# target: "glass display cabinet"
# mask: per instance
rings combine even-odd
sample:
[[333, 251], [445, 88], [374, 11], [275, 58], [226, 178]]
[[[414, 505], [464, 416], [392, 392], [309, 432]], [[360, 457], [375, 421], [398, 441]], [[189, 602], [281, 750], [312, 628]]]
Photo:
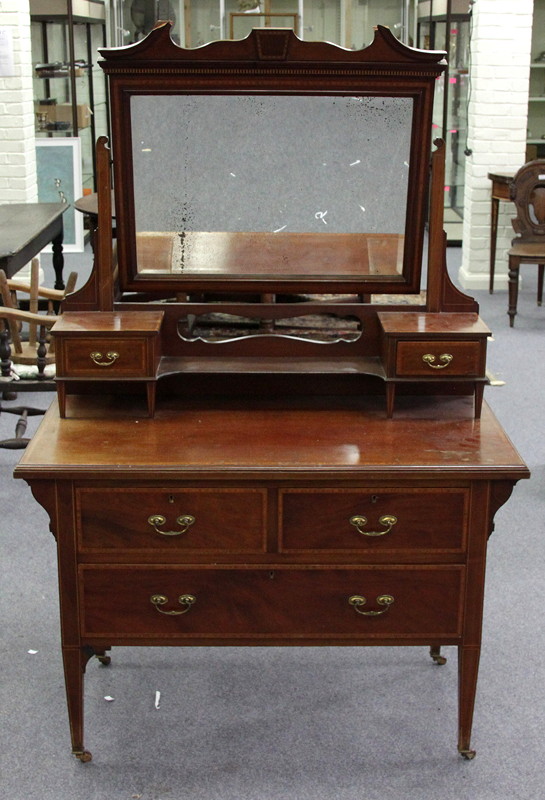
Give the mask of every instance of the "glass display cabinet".
[[[486, 550], [495, 512], [528, 471], [483, 400], [487, 331], [475, 302], [454, 287], [447, 276], [443, 229], [444, 146], [431, 140], [434, 86], [444, 67], [444, 52], [409, 49], [381, 26], [370, 46], [357, 52], [320, 42], [303, 42], [289, 29], [257, 28], [245, 39], [184, 50], [170, 39], [171, 24], [162, 22], [134, 45], [102, 51], [112, 107], [112, 139], [98, 139], [98, 239], [95, 268], [87, 284], [67, 298], [61, 319], [55, 323], [58, 397], [15, 470], [49, 513], [58, 548], [62, 648], [73, 754], [84, 763], [92, 758], [83, 741], [83, 672], [92, 655], [107, 665], [111, 646], [282, 645], [428, 646], [434, 663], [445, 664], [442, 644], [458, 649], [458, 751], [466, 760], [475, 757], [470, 742], [480, 648]], [[422, 269], [425, 223], [429, 228], [426, 281]], [[361, 732], [363, 745], [371, 722]]]
[[113, 44], [124, 45], [134, 43], [150, 32], [157, 20], [168, 19], [173, 22], [172, 37], [174, 41], [187, 47], [197, 47], [212, 41], [229, 38], [244, 38], [253, 27], [290, 27], [303, 40], [328, 41], [353, 49], [359, 49], [372, 42], [374, 25], [380, 24], [390, 27], [398, 39], [413, 44], [414, 0], [309, 0], [186, 0], [111, 0], [112, 30]]
[[79, 0], [31, 0], [31, 34], [36, 134], [36, 138], [79, 137], [81, 144], [83, 190], [89, 192], [96, 191], [95, 143], [98, 136], [107, 135], [109, 131], [109, 114], [105, 78], [97, 62], [98, 50], [106, 44], [105, 6], [103, 2], [84, 3]]
[[528, 109], [526, 160], [543, 159], [545, 155], [545, 24], [545, 0], [534, 0], [534, 9], [532, 39]]
[[465, 175], [465, 150], [467, 146], [467, 125], [469, 73], [470, 17], [467, 0], [420, 0], [418, 7], [418, 47], [446, 50], [448, 64], [444, 74], [438, 79], [434, 106], [433, 123], [434, 135], [444, 138], [446, 163], [444, 200], [445, 212], [445, 228], [450, 244], [461, 244], [462, 234]]

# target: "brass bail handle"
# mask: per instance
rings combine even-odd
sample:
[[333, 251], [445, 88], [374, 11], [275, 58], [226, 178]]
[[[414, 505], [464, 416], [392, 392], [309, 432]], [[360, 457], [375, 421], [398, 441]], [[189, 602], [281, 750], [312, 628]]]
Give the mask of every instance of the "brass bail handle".
[[150, 597], [150, 601], [158, 612], [164, 615], [175, 616], [182, 615], [188, 612], [195, 603], [197, 598], [191, 594], [183, 594], [178, 597], [178, 603], [183, 606], [186, 606], [181, 610], [163, 610], [160, 606], [166, 605], [168, 602], [168, 597], [165, 595], [159, 594], [155, 594]]
[[154, 529], [157, 533], [166, 536], [177, 536], [186, 533], [189, 528], [195, 523], [196, 519], [195, 517], [189, 514], [181, 515], [177, 517], [176, 522], [181, 528], [178, 530], [161, 530], [160, 527], [166, 523], [166, 516], [159, 514], [155, 514], [148, 517], [148, 522]]
[[453, 355], [449, 353], [444, 353], [438, 356], [441, 363], [435, 364], [436, 356], [432, 354], [428, 353], [422, 356], [422, 361], [427, 364], [430, 368], [435, 369], [443, 369], [447, 367], [453, 360]]
[[369, 531], [364, 528], [368, 521], [366, 517], [361, 515], [356, 515], [351, 517], [349, 521], [351, 525], [353, 525], [360, 534], [370, 537], [377, 537], [382, 536], [390, 532], [395, 524], [398, 522], [397, 517], [393, 515], [382, 515], [379, 519], [379, 523], [385, 526], [385, 530], [375, 531], [371, 530]]
[[[119, 357], [119, 353], [116, 351], [108, 351], [104, 357], [102, 353], [103, 352], [95, 351], [90, 353], [90, 358], [95, 364], [99, 366], [106, 367], [112, 366]], [[104, 358], [107, 360], [102, 360]]]
[[380, 610], [369, 610], [365, 611], [361, 609], [367, 602], [366, 598], [361, 595], [353, 595], [348, 598], [348, 602], [358, 614], [370, 617], [376, 617], [386, 613], [390, 607], [394, 602], [394, 597], [388, 594], [384, 594], [376, 597], [375, 603], [380, 606], [385, 606]]

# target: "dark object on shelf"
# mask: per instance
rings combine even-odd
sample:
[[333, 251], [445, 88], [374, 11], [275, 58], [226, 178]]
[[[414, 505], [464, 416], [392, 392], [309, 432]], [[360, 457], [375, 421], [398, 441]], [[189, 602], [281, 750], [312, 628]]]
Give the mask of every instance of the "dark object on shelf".
[[50, 122], [46, 124], [46, 130], [50, 131], [59, 130], [69, 130], [71, 126], [69, 122], [58, 121], [56, 122]]
[[[59, 77], [68, 77], [71, 73], [72, 65], [67, 62], [54, 62], [50, 63], [38, 64], [34, 67], [36, 72], [40, 78]], [[83, 70], [88, 69], [93, 66], [82, 60], [77, 60], [73, 62], [74, 72], [76, 76], [83, 74]]]
[[56, 105], [57, 103], [57, 99], [55, 98], [43, 98], [36, 101], [38, 105], [45, 106], [49, 106]]
[[542, 51], [534, 60], [534, 62], [545, 62], [545, 51]]
[[58, 62], [53, 62], [37, 64], [35, 66], [35, 70], [38, 72], [58, 70], [65, 68], [67, 68], [66, 62], [56, 61]]

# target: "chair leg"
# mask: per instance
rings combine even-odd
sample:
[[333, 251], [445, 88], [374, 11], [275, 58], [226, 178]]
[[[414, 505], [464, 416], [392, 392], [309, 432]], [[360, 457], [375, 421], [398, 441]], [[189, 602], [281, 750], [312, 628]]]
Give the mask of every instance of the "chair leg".
[[514, 323], [514, 319], [517, 313], [518, 289], [520, 263], [518, 259], [510, 255], [509, 260], [509, 269], [508, 273], [509, 279], [508, 285], [509, 301], [508, 310], [510, 327], [513, 327]]
[[539, 263], [538, 266], [538, 278], [537, 301], [537, 305], [540, 306], [542, 305], [543, 293], [544, 275], [545, 269], [545, 263]]

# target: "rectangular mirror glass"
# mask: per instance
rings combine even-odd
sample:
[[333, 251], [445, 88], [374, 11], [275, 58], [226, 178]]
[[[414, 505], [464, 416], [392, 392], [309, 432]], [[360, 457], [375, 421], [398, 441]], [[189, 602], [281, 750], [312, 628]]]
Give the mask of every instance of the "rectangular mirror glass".
[[221, 94], [132, 94], [130, 102], [137, 271], [140, 276], [163, 275], [192, 278], [222, 275], [236, 279], [270, 276], [284, 278], [332, 276], [360, 279], [402, 279], [414, 103], [411, 97], [371, 96]]

